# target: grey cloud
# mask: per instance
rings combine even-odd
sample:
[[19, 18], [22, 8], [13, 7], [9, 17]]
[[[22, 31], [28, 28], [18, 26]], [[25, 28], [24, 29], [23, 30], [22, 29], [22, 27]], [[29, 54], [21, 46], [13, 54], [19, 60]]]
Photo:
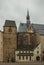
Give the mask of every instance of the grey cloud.
[[0, 0], [0, 28], [2, 31], [2, 26], [4, 25], [4, 21], [7, 19], [11, 19], [16, 21], [17, 26], [19, 26], [19, 23], [22, 22], [26, 22], [26, 21], [27, 7], [29, 10], [29, 12], [32, 24], [33, 23], [42, 23], [43, 25], [44, 21], [44, 0]]

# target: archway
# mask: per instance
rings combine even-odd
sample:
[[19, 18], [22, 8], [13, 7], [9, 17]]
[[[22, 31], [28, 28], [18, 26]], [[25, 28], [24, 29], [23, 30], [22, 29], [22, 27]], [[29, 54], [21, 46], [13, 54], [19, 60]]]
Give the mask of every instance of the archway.
[[15, 59], [13, 58], [9, 58], [8, 57], [7, 62], [15, 62]]
[[9, 59], [8, 57], [7, 62], [12, 62], [10, 57]]
[[40, 57], [38, 55], [36, 58], [37, 61], [40, 61]]

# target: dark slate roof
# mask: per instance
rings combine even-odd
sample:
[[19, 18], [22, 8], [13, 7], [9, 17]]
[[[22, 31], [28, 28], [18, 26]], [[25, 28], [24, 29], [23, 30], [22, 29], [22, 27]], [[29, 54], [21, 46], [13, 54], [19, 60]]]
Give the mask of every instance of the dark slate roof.
[[6, 27], [11, 26], [13, 27], [16, 26], [15, 21], [11, 20], [6, 20], [4, 26], [8, 26]]
[[33, 51], [39, 44], [40, 43], [35, 43], [34, 45], [33, 43], [30, 45], [22, 45], [24, 46], [21, 45], [20, 44], [16, 50], [21, 51], [26, 50], [31, 51], [29, 50]]
[[18, 53], [17, 56], [33, 56], [33, 53]]
[[36, 45], [30, 44], [32, 45], [21, 46], [15, 50], [22, 51], [34, 51], [35, 47], [36, 49], [39, 44], [40, 43], [38, 43], [34, 44]]
[[44, 25], [42, 24], [33, 24], [33, 26], [36, 31], [37, 32], [42, 35], [44, 35]]
[[[32, 24], [33, 27], [36, 31], [37, 32], [42, 35], [44, 35], [44, 25], [42, 24]], [[27, 32], [27, 24], [25, 23], [20, 23], [20, 25], [18, 31], [19, 32]]]
[[20, 23], [20, 25], [18, 31], [19, 32], [26, 32], [27, 30], [27, 24], [25, 23]]
[[20, 44], [16, 50], [29, 50], [33, 51], [34, 49], [34, 45], [32, 48], [32, 45], [23, 45], [22, 47]]

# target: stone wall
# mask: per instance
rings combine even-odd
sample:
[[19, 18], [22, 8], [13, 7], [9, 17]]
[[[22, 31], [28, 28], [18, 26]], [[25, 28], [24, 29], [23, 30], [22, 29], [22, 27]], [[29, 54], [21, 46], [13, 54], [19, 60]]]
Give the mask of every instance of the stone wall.
[[3, 58], [4, 62], [8, 62], [10, 57], [11, 60], [14, 60], [15, 56], [15, 53], [14, 52], [17, 46], [17, 31], [15, 27], [11, 27], [11, 32], [9, 32], [9, 27], [4, 27], [4, 29], [3, 40], [4, 44], [3, 45]]

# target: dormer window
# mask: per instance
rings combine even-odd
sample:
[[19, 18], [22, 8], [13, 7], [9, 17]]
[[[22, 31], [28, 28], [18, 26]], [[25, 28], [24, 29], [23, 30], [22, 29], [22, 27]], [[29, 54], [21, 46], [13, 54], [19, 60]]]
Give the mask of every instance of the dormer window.
[[10, 26], [9, 28], [9, 32], [12, 32], [12, 30]]

